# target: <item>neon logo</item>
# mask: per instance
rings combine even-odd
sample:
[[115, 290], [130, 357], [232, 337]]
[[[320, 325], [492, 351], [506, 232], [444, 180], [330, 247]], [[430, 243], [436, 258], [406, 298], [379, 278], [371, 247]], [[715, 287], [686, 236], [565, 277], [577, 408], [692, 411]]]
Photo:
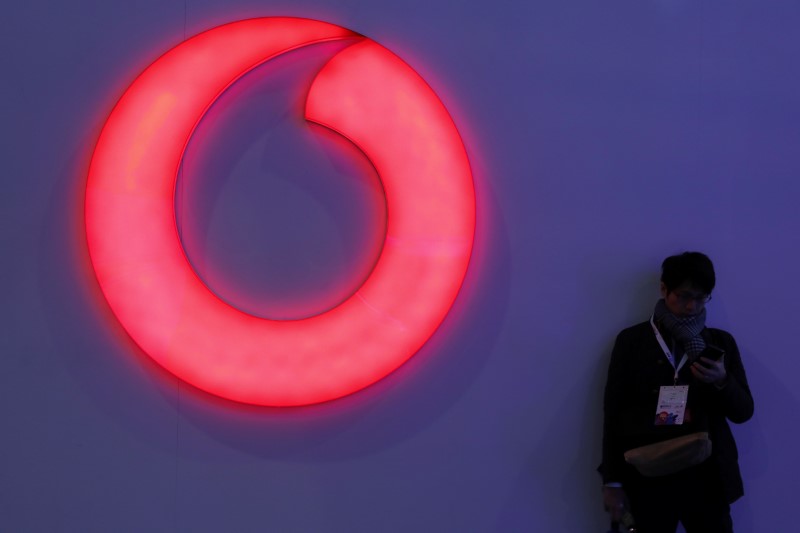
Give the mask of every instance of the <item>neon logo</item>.
[[[85, 214], [88, 247], [98, 282], [114, 314], [141, 349], [167, 370], [196, 387], [231, 400], [259, 405], [284, 406], [310, 404], [338, 398], [366, 387], [394, 371], [422, 347], [446, 316], [463, 282], [472, 249], [475, 223], [474, 189], [467, 155], [457, 130], [445, 107], [421, 77], [397, 56], [370, 39], [340, 27], [313, 20], [289, 18], [261, 18], [230, 23], [194, 36], [161, 56], [133, 81], [109, 116], [98, 139], [88, 173]], [[372, 273], [353, 295], [329, 311], [301, 320], [276, 321], [249, 315], [222, 301], [199, 279], [185, 255], [175, 222], [174, 193], [177, 173], [187, 143], [206, 110], [227, 87], [256, 66], [292, 49], [332, 40], [352, 40], [320, 70], [309, 89], [304, 118], [341, 134], [355, 144], [375, 166], [386, 194], [386, 239]]]

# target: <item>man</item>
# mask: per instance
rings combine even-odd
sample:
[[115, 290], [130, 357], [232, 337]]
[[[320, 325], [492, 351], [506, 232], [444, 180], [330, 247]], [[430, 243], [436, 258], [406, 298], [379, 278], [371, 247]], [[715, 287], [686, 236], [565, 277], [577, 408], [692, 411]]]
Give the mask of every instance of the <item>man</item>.
[[[647, 533], [675, 533], [679, 521], [689, 533], [729, 533], [733, 531], [729, 505], [744, 494], [738, 463], [738, 453], [728, 422], [741, 423], [751, 418], [754, 406], [738, 349], [732, 336], [725, 331], [705, 327], [706, 307], [715, 284], [715, 275], [711, 259], [697, 251], [668, 257], [662, 264], [661, 295], [649, 320], [624, 330], [617, 337], [610, 361], [604, 399], [603, 459], [599, 470], [603, 478], [604, 503], [614, 522], [629, 510], [640, 532]], [[698, 464], [678, 464], [677, 471], [663, 475], [643, 474], [626, 461], [624, 452], [686, 435], [701, 435], [706, 431], [711, 442], [710, 456], [695, 457]], [[665, 411], [672, 412], [670, 424], [661, 423], [658, 415]]]

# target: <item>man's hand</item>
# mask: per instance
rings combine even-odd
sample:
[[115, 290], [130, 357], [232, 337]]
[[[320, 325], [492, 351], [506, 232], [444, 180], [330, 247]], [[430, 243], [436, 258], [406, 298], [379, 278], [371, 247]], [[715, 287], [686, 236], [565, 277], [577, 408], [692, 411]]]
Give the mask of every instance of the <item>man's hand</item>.
[[620, 487], [611, 487], [605, 486], [603, 489], [603, 499], [605, 510], [609, 512], [610, 516], [612, 522], [619, 522], [624, 514], [627, 507], [627, 498], [624, 490]]
[[720, 387], [724, 384], [727, 378], [727, 373], [724, 364], [724, 355], [717, 361], [704, 357], [700, 357], [698, 361], [694, 362], [691, 367], [691, 371], [695, 378], [703, 382], [713, 384]]

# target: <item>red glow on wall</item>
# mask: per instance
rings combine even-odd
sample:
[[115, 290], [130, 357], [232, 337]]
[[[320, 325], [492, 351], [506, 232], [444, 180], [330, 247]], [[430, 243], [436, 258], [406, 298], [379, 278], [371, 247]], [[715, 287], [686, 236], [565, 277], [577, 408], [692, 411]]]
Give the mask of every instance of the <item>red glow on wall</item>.
[[[99, 137], [88, 174], [85, 220], [89, 250], [99, 284], [115, 315], [138, 345], [160, 365], [192, 385], [227, 399], [258, 405], [283, 406], [311, 404], [341, 397], [374, 383], [404, 363], [428, 340], [450, 309], [464, 278], [471, 253], [475, 222], [474, 190], [467, 155], [455, 125], [438, 97], [414, 70], [378, 43], [334, 25], [305, 19], [263, 18], [236, 22], [209, 30], [178, 45], [149, 66], [126, 91], [110, 115]], [[375, 166], [386, 193], [388, 234], [372, 274], [352, 296], [329, 311], [302, 320], [278, 321], [252, 316], [225, 303], [203, 284], [186, 258], [175, 224], [174, 195], [177, 172], [189, 138], [208, 107], [231, 83], [260, 64], [284, 52], [318, 42], [351, 39], [355, 42], [332, 58], [314, 78], [306, 103], [306, 118], [349, 138]]]

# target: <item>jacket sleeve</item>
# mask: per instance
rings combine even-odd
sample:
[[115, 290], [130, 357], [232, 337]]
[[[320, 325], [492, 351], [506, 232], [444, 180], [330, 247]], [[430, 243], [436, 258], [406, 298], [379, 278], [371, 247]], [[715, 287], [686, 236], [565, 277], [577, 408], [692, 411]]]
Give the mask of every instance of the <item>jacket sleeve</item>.
[[626, 363], [630, 350], [629, 342], [627, 342], [625, 332], [621, 332], [617, 337], [612, 353], [605, 387], [603, 408], [604, 415], [602, 451], [602, 463], [599, 469], [604, 483], [621, 482], [625, 465], [622, 439], [621, 414], [626, 402], [628, 394], [626, 390], [629, 381], [627, 377], [628, 369]]
[[726, 332], [716, 329], [715, 341], [725, 350], [725, 364], [727, 375], [726, 382], [717, 392], [717, 399], [721, 410], [727, 419], [737, 424], [745, 422], [752, 417], [754, 410], [754, 401], [749, 387], [739, 351], [736, 343], [732, 336]]

